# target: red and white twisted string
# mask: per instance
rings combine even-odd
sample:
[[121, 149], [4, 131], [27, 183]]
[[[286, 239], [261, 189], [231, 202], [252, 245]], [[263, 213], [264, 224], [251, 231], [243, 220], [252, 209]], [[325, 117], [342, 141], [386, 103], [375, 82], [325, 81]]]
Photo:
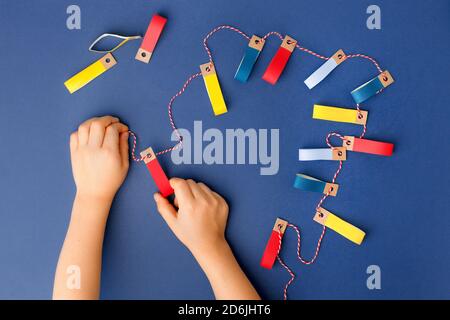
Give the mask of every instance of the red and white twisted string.
[[189, 85], [192, 81], [194, 79], [200, 76], [201, 76], [201, 71], [197, 73], [192, 75], [187, 79], [182, 87], [170, 100], [167, 107], [170, 124], [177, 137], [178, 141], [178, 143], [172, 147], [166, 149], [158, 152], [156, 155], [161, 155], [170, 152], [179, 148], [182, 146], [182, 138], [177, 128], [173, 117], [172, 106], [176, 98], [183, 94]]
[[[287, 227], [289, 227], [295, 230], [297, 235], [297, 257], [302, 264], [308, 265], [313, 264], [318, 256], [321, 244], [325, 234], [326, 228], [327, 227], [323, 227], [322, 232], [318, 240], [315, 252], [312, 258], [309, 260], [304, 259], [301, 255], [301, 237], [299, 228], [293, 224], [288, 223]], [[289, 273], [291, 277], [285, 285], [283, 292], [284, 300], [287, 300], [287, 291], [289, 287], [295, 278], [295, 274], [293, 272], [282, 259], [280, 256], [282, 237], [281, 232], [279, 232], [279, 244], [277, 256], [277, 259], [283, 267]]]
[[373, 58], [367, 55], [361, 54], [349, 54], [348, 56], [347, 54], [347, 59], [356, 58], [361, 58], [366, 59], [372, 62], [375, 66], [379, 72], [380, 73], [382, 73], [383, 72], [380, 66], [377, 61]]
[[[172, 151], [182, 147], [182, 137], [179, 133], [179, 131], [175, 123], [173, 115], [172, 108], [174, 102], [176, 98], [183, 94], [193, 79], [197, 78], [197, 77], [201, 76], [201, 72], [199, 72], [190, 76], [185, 82], [181, 89], [171, 98], [169, 102], [167, 107], [170, 124], [177, 137], [178, 141], [175, 145], [169, 148], [163, 150], [156, 153], [157, 157], [159, 155], [165, 154]], [[133, 139], [132, 153], [131, 154], [133, 160], [138, 162], [142, 160], [142, 159], [135, 156], [135, 152], [137, 140], [137, 138], [133, 131], [129, 131], [129, 132]]]
[[295, 275], [291, 269], [284, 263], [280, 256], [281, 247], [282, 241], [282, 236], [281, 227], [278, 231], [279, 243], [277, 253], [277, 259], [279, 262], [286, 270], [290, 275], [291, 276], [290, 280], [286, 283], [284, 290], [284, 300], [287, 300], [287, 291], [289, 286], [293, 281], [295, 279]]
[[218, 31], [223, 30], [228, 30], [233, 31], [239, 34], [248, 40], [250, 40], [250, 37], [245, 33], [237, 28], [227, 25], [222, 25], [215, 28], [210, 32], [209, 32], [203, 40], [203, 45], [206, 51], [209, 58], [209, 62], [213, 64], [213, 60], [212, 55], [207, 43], [208, 39], [215, 33]]

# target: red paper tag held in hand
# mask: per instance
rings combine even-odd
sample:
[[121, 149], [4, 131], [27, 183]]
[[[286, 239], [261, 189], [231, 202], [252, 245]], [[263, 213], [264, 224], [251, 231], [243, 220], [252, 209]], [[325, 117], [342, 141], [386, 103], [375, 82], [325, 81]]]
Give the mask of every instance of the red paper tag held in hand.
[[157, 159], [155, 154], [151, 147], [141, 152], [141, 156], [147, 167], [154, 181], [160, 192], [163, 197], [167, 197], [175, 192], [170, 185], [169, 181], [158, 160]]
[[263, 268], [270, 269], [272, 268], [276, 258], [280, 249], [280, 241], [283, 236], [287, 226], [287, 221], [277, 218], [276, 222], [274, 226], [270, 237], [268, 241], [264, 252], [260, 264]]

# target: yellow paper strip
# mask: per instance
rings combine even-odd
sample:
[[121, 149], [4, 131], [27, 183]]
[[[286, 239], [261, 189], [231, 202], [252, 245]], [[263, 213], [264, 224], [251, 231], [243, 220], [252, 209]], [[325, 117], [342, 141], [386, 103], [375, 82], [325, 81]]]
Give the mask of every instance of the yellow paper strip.
[[111, 53], [108, 53], [100, 59], [95, 62], [69, 79], [64, 84], [68, 90], [71, 94], [80, 89], [112, 67], [117, 63]]
[[316, 119], [332, 121], [350, 123], [364, 125], [367, 123], [368, 111], [360, 110], [359, 114], [358, 111], [354, 109], [350, 109], [335, 107], [319, 105], [314, 105], [313, 112], [313, 118]]
[[340, 218], [327, 210], [321, 207], [320, 206], [314, 217], [314, 221], [315, 221], [331, 229], [353, 242], [359, 245], [361, 244], [365, 236], [365, 232], [345, 221]]
[[213, 111], [216, 116], [223, 114], [227, 112], [227, 108], [225, 103], [221, 89], [215, 69], [213, 63], [207, 63], [200, 66], [200, 69], [202, 73], [205, 85], [212, 107]]

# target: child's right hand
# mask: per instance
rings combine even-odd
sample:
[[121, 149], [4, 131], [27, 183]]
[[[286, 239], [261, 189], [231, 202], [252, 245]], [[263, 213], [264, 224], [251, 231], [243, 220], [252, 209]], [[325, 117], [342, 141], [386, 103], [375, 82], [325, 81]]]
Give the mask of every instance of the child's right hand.
[[203, 183], [197, 183], [191, 179], [187, 180], [172, 178], [170, 183], [175, 192], [175, 205], [178, 210], [166, 199], [157, 192], [154, 196], [158, 210], [176, 236], [191, 252], [209, 280], [215, 295], [216, 299], [260, 299], [258, 294], [238, 264], [225, 238], [225, 231], [228, 215], [228, 205], [222, 197], [210, 189]]
[[187, 180], [176, 178], [171, 178], [170, 183], [174, 190], [175, 194], [175, 205], [179, 208], [177, 209], [166, 199], [156, 192], [154, 196], [158, 210], [170, 228], [178, 238], [192, 253], [197, 258], [204, 253], [221, 248], [226, 244], [225, 235], [225, 231], [228, 215], [228, 206], [224, 199], [218, 194], [202, 183], [197, 183], [191, 179]]

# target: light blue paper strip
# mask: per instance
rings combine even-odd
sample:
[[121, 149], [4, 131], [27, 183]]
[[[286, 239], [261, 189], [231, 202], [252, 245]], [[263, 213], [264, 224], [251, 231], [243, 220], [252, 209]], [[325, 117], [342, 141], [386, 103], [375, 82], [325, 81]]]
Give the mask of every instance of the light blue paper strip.
[[311, 89], [313, 88], [318, 84], [334, 70], [338, 65], [333, 58], [330, 58], [320, 67], [307, 78], [304, 82], [310, 90]]
[[332, 148], [321, 148], [319, 149], [299, 149], [299, 160], [302, 161], [306, 161], [325, 160], [333, 160]]

